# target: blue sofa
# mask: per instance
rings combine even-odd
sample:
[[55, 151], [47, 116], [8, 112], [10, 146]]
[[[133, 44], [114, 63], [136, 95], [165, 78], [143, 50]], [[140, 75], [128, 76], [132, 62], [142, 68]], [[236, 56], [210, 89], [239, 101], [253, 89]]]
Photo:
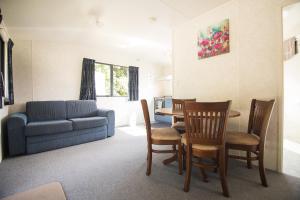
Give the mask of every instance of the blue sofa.
[[7, 123], [8, 144], [9, 154], [11, 156], [36, 153], [45, 151], [69, 146], [88, 142], [103, 139], [114, 135], [115, 129], [115, 115], [113, 110], [98, 109], [95, 101], [86, 100], [86, 101], [77, 100], [73, 101], [42, 101], [26, 102], [26, 113], [15, 113], [8, 116]]

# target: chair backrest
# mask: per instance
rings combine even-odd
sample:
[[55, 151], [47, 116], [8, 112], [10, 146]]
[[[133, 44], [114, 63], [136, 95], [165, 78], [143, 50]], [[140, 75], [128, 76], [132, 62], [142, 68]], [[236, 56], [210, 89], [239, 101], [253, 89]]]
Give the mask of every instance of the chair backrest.
[[192, 102], [186, 101], [184, 105], [184, 113], [186, 132], [187, 144], [191, 144], [214, 145], [225, 145], [225, 135], [226, 127], [231, 101], [221, 102], [207, 103], [203, 102]]
[[147, 135], [147, 139], [149, 143], [151, 140], [151, 126], [149, 112], [148, 107], [147, 100], [143, 99], [142, 98], [141, 103], [143, 111], [144, 118], [146, 127]]
[[178, 111], [183, 111], [183, 105], [185, 101], [187, 101], [196, 102], [196, 98], [192, 99], [172, 99], [172, 109]]
[[248, 128], [248, 133], [251, 133], [256, 135], [260, 137], [262, 143], [264, 144], [265, 139], [267, 132], [268, 127], [275, 101], [274, 99], [269, 101], [265, 101], [253, 99], [251, 103], [250, 113], [249, 117]]

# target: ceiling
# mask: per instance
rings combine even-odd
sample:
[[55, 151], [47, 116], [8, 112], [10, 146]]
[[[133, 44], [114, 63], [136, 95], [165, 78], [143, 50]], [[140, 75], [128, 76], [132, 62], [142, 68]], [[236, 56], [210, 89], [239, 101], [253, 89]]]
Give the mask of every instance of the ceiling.
[[162, 64], [170, 64], [171, 60], [172, 36], [172, 28], [209, 10], [219, 5], [224, 3], [229, 0], [125, 0], [24, 0], [1, 0], [0, 4], [6, 25], [11, 35], [14, 39], [74, 41], [96, 45], [99, 44], [111, 46], [118, 48], [124, 49], [138, 57], [156, 61]]

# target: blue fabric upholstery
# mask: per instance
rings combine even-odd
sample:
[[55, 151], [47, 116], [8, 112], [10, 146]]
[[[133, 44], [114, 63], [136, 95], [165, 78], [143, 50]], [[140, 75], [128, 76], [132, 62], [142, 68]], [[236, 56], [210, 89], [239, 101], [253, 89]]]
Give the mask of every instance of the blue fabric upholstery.
[[7, 124], [8, 138], [9, 143], [8, 141], [9, 154], [12, 155], [18, 155], [23, 154], [27, 151], [26, 150], [25, 136], [23, 132], [27, 123], [27, 116], [23, 113], [15, 113], [8, 116]]
[[65, 120], [66, 118], [66, 105], [65, 101], [34, 101], [32, 102], [27, 102], [26, 107], [26, 113], [28, 117], [28, 121], [31, 122], [41, 121], [56, 120]]
[[52, 121], [33, 122], [28, 123], [25, 129], [25, 136], [33, 136], [49, 134], [53, 134], [71, 131], [73, 130], [72, 126], [72, 122], [68, 120], [54, 120]]
[[98, 116], [105, 117], [107, 118], [108, 122], [107, 129], [108, 137], [113, 136], [115, 132], [115, 112], [113, 110], [103, 109], [98, 109]]
[[72, 121], [74, 130], [79, 130], [92, 128], [99, 127], [106, 125], [107, 125], [108, 122], [106, 117], [89, 117], [87, 118], [78, 118], [70, 119], [68, 120]]
[[28, 102], [26, 105], [26, 113], [16, 113], [9, 116], [7, 120], [9, 155], [12, 156], [22, 154], [39, 152], [63, 147], [82, 143], [105, 138], [114, 135], [115, 119], [114, 111], [102, 109], [98, 110], [95, 101], [44, 101], [40, 102]]
[[79, 100], [74, 100], [76, 101], [66, 101], [67, 113], [67, 119], [77, 118], [92, 117], [97, 116], [97, 109], [96, 102], [93, 100], [87, 100], [83, 101]]
[[103, 127], [99, 127], [91, 129], [87, 129], [69, 132], [65, 133], [49, 135], [41, 136], [27, 137], [27, 146], [26, 150], [28, 154], [41, 152], [65, 147], [84, 143], [93, 141], [103, 139], [107, 137], [107, 130], [106, 126], [101, 126]]

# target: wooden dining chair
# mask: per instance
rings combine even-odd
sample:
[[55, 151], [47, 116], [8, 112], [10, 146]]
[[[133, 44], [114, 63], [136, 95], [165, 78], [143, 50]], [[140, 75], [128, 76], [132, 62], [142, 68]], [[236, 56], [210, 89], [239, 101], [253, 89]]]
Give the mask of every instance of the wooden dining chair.
[[[182, 152], [181, 137], [177, 130], [173, 128], [168, 127], [162, 128], [151, 128], [149, 113], [147, 101], [143, 98], [141, 101], [146, 127], [147, 137], [148, 150], [147, 157], [147, 169], [146, 174], [148, 177], [151, 173], [152, 157], [152, 153], [170, 153], [177, 154], [178, 164], [178, 169], [180, 176], [182, 173]], [[175, 147], [174, 149], [168, 150], [156, 150], [152, 148], [153, 143], [155, 145], [171, 145]], [[175, 149], [177, 145], [178, 149]]]
[[[253, 99], [251, 105], [248, 126], [248, 132], [227, 132], [226, 139], [226, 171], [227, 173], [228, 157], [237, 159], [246, 160], [248, 169], [253, 167], [251, 161], [258, 160], [260, 176], [261, 181], [263, 186], [267, 187], [268, 186], [265, 174], [264, 161], [264, 155], [265, 141], [270, 120], [272, 111], [276, 100], [264, 101]], [[229, 149], [240, 150], [247, 152], [246, 156], [229, 155]], [[256, 156], [252, 156], [252, 152], [254, 155]]]
[[[174, 114], [173, 119], [172, 127], [181, 132], [184, 132], [185, 130], [184, 116], [180, 115], [175, 115]], [[187, 101], [196, 102], [196, 98], [192, 99], [172, 99], [172, 107], [173, 111], [183, 112], [183, 105], [185, 101]]]
[[[220, 178], [224, 196], [228, 197], [229, 195], [225, 173], [225, 140], [226, 126], [230, 108], [231, 100], [226, 102], [207, 103], [193, 102], [184, 102], [184, 118], [186, 127], [186, 134], [182, 138], [182, 143], [185, 144], [186, 150], [186, 173], [184, 185], [184, 191], [188, 193], [190, 184], [192, 166], [199, 167], [203, 173], [205, 169], [219, 169]], [[210, 164], [202, 161], [202, 158], [212, 159], [211, 160]], [[199, 159], [194, 160], [195, 157]]]

